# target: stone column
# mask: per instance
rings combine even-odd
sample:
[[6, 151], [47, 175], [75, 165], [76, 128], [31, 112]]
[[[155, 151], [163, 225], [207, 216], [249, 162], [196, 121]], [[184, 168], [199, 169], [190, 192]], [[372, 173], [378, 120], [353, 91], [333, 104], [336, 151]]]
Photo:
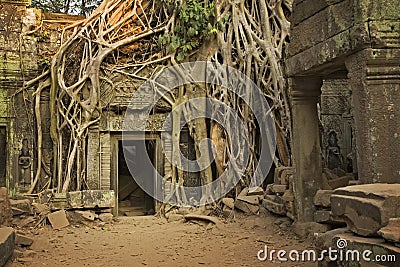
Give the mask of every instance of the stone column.
[[317, 104], [321, 91], [322, 79], [318, 77], [296, 77], [289, 79], [291, 90], [293, 114], [293, 142], [292, 146], [296, 172], [294, 182], [294, 191], [296, 206], [297, 220], [300, 222], [306, 222], [313, 221], [314, 217], [315, 208], [313, 203], [313, 199], [316, 191], [322, 188], [322, 167], [320, 142], [319, 123], [317, 109]]
[[100, 136], [99, 129], [96, 127], [89, 129], [87, 145], [87, 181], [89, 189], [96, 190], [100, 189], [100, 169], [99, 171], [100, 166], [99, 161], [100, 163]]
[[358, 172], [361, 183], [400, 183], [400, 78], [400, 49], [373, 49], [369, 48], [361, 51], [347, 58], [346, 63], [350, 85], [353, 91], [354, 111], [356, 136]]

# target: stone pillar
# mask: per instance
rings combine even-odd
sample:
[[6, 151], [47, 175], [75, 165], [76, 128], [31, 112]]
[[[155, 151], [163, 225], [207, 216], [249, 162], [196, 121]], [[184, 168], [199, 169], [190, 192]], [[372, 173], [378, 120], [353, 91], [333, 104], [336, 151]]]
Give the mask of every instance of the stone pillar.
[[100, 159], [100, 134], [98, 128], [91, 128], [88, 133], [87, 152], [87, 182], [90, 190], [96, 190], [100, 189], [100, 163], [99, 165]]
[[293, 150], [294, 162], [296, 169], [294, 184], [294, 191], [296, 202], [297, 221], [302, 222], [306, 222], [313, 221], [315, 208], [313, 203], [313, 199], [316, 191], [322, 188], [322, 169], [320, 139], [319, 124], [317, 109], [317, 104], [322, 84], [322, 79], [318, 77], [297, 77], [289, 79], [292, 97], [293, 119]]
[[356, 53], [346, 59], [346, 65], [348, 72], [349, 81], [353, 91], [354, 110], [357, 151], [357, 156], [359, 179], [362, 183], [400, 183], [400, 78], [400, 49], [373, 49], [369, 48]]

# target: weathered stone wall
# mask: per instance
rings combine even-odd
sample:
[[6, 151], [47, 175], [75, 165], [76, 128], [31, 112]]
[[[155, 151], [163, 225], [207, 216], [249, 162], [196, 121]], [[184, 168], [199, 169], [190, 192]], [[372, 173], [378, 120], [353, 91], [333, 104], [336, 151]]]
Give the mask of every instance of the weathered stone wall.
[[[7, 131], [7, 185], [12, 192], [17, 189], [20, 178], [30, 182], [32, 176], [33, 150], [33, 128], [31, 106], [32, 102], [31, 91], [18, 93], [24, 82], [37, 75], [38, 66], [37, 63], [37, 50], [36, 43], [33, 37], [25, 34], [36, 26], [36, 15], [34, 9], [28, 9], [24, 6], [18, 6], [6, 4], [0, 4], [0, 81], [0, 124], [6, 127]], [[27, 155], [23, 163], [19, 160], [23, 148]], [[20, 169], [23, 165], [25, 168], [25, 174], [21, 174]]]
[[[5, 149], [6, 159], [6, 181], [3, 176], [0, 184], [7, 186], [12, 194], [18, 191], [24, 191], [28, 189], [35, 174], [37, 161], [36, 126], [34, 114], [34, 105], [33, 93], [36, 89], [36, 85], [26, 90], [22, 90], [24, 83], [38, 76], [43, 69], [50, 64], [51, 56], [54, 55], [60, 45], [60, 38], [63, 27], [82, 17], [64, 15], [60, 14], [48, 14], [36, 9], [27, 7], [30, 1], [13, 1], [12, 5], [7, 3], [12, 1], [0, 1], [0, 127], [6, 127], [6, 135], [7, 145]], [[47, 87], [42, 93], [40, 99], [40, 105], [43, 136], [43, 161], [47, 170], [42, 172], [43, 176], [49, 176], [52, 154], [52, 143], [50, 135], [49, 91]], [[41, 182], [48, 179], [40, 179], [38, 186], [42, 186]]]
[[[332, 79], [347, 79], [352, 93], [354, 108], [354, 133], [356, 144], [356, 152], [358, 176], [361, 183], [400, 183], [400, 145], [398, 141], [400, 129], [400, 106], [396, 104], [400, 101], [400, 1], [344, 0], [315, 1], [311, 0], [296, 0], [294, 4], [291, 29], [291, 40], [287, 52], [286, 64], [293, 107], [293, 150], [296, 169], [294, 190], [300, 219], [307, 221], [312, 220], [312, 212], [304, 212], [304, 207], [312, 206], [308, 195], [323, 187], [319, 176], [321, 172], [321, 152], [325, 141], [313, 133], [316, 129], [315, 123], [308, 122], [317, 119], [315, 97], [321, 96], [321, 85], [323, 80]], [[306, 124], [308, 130], [304, 129]]]

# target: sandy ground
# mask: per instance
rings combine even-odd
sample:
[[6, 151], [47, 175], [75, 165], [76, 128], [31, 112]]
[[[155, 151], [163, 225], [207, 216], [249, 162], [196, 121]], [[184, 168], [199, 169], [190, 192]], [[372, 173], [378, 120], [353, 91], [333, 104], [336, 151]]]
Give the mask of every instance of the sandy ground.
[[119, 217], [112, 223], [104, 225], [94, 224], [77, 224], [58, 230], [54, 230], [49, 226], [37, 230], [24, 232], [35, 240], [32, 246], [7, 265], [7, 267], [26, 266], [34, 267], [45, 266], [206, 266], [317, 266], [313, 263], [295, 263], [291, 262], [267, 261], [262, 262], [257, 259], [257, 252], [267, 245], [269, 249], [284, 250], [296, 249], [300, 251], [312, 247], [310, 240], [300, 240], [291, 233], [288, 219], [269, 215], [265, 216], [237, 216], [234, 221], [224, 224], [219, 229], [214, 226], [182, 221], [171, 222], [151, 216], [133, 217]]

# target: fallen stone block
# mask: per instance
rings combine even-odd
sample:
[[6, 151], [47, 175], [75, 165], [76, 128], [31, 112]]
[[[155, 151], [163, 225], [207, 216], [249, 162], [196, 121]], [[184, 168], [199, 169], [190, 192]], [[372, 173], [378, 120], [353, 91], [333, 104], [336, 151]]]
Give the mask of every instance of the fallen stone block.
[[316, 193], [315, 197], [314, 195], [314, 205], [326, 208], [328, 208], [332, 205], [331, 204], [330, 198], [333, 192], [333, 190], [319, 190]]
[[239, 200], [243, 201], [252, 205], [258, 205], [259, 203], [259, 197], [257, 196], [238, 196], [236, 201]]
[[89, 221], [94, 221], [96, 217], [96, 214], [94, 212], [90, 211], [75, 211], [75, 213], [79, 214], [81, 217]]
[[264, 198], [273, 202], [274, 202], [285, 205], [285, 202], [282, 197], [275, 195], [267, 195], [263, 197], [266, 197]]
[[10, 199], [10, 203], [13, 214], [14, 215], [28, 214], [32, 214], [31, 202], [27, 199], [19, 200]]
[[282, 204], [266, 199], [265, 198], [262, 202], [262, 206], [268, 210], [269, 211], [276, 214], [282, 215], [286, 215], [286, 209], [284, 204]]
[[[259, 208], [258, 204], [256, 205], [251, 204], [245, 201], [241, 200], [241, 197], [238, 197], [235, 202], [235, 207], [240, 210], [244, 212], [244, 213], [251, 214], [256, 214], [259, 212]], [[258, 197], [257, 200], [258, 202]]]
[[234, 204], [235, 200], [232, 198], [223, 198], [222, 201], [223, 204], [231, 209], [234, 209]]
[[35, 212], [40, 213], [48, 213], [50, 211], [50, 207], [48, 205], [37, 203], [32, 203], [32, 206]]
[[65, 227], [69, 225], [69, 222], [66, 216], [65, 210], [61, 210], [59, 211], [58, 211], [48, 214], [47, 217], [53, 229], [60, 229]]
[[285, 193], [286, 189], [287, 191], [287, 186], [285, 185], [274, 184], [272, 187], [272, 190], [274, 193], [281, 194]]
[[390, 218], [388, 224], [384, 227], [379, 230], [378, 233], [381, 236], [386, 240], [391, 242], [400, 243], [400, 218]]
[[379, 229], [380, 229], [388, 224], [390, 218], [395, 218], [400, 217], [400, 184], [369, 184], [367, 185], [359, 185], [342, 188], [335, 190], [331, 197], [331, 208], [333, 217], [338, 218], [346, 222], [351, 231], [362, 236], [376, 236]]
[[249, 188], [249, 190], [247, 194], [249, 196], [253, 196], [258, 195], [256, 196], [260, 195], [263, 196], [264, 194], [264, 190], [260, 187], [252, 187], [254, 188]]
[[247, 196], [248, 192], [249, 192], [249, 188], [246, 187], [243, 189], [242, 190], [238, 195], [239, 196]]
[[100, 213], [102, 214], [98, 214], [100, 215], [98, 216], [101, 221], [104, 222], [108, 223], [112, 222], [114, 216], [112, 215], [114, 214], [108, 213]]
[[17, 233], [15, 237], [15, 245], [19, 246], [20, 247], [28, 247], [32, 245], [33, 241], [34, 240], [22, 234]]
[[15, 245], [15, 233], [13, 229], [9, 227], [3, 227], [5, 228], [0, 228], [0, 266], [4, 266], [6, 264], [13, 254]]

